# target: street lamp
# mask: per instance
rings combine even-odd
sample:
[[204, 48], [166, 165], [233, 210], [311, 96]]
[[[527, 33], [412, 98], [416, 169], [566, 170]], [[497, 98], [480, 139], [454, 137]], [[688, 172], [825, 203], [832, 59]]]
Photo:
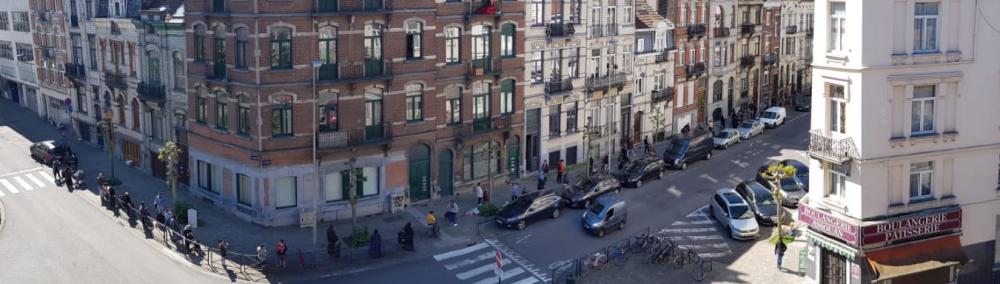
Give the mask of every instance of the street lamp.
[[115, 144], [113, 140], [114, 129], [116, 128], [113, 118], [113, 112], [109, 109], [104, 113], [104, 117], [103, 121], [99, 122], [98, 126], [104, 134], [105, 140], [105, 144], [107, 145], [109, 162], [110, 179], [111, 183], [116, 183], [117, 180], [115, 176], [114, 160], [113, 156], [115, 149]]
[[320, 162], [317, 151], [318, 147], [318, 128], [317, 113], [319, 97], [316, 88], [318, 74], [318, 70], [322, 64], [322, 63], [319, 59], [311, 61], [313, 73], [312, 71], [312, 88], [313, 100], [312, 113], [313, 139], [312, 147], [313, 159], [315, 170], [314, 180], [316, 184], [316, 193], [314, 199], [313, 224], [312, 228], [313, 234], [313, 244], [318, 245], [317, 231], [319, 215], [318, 208], [318, 201], [321, 197], [320, 174]]

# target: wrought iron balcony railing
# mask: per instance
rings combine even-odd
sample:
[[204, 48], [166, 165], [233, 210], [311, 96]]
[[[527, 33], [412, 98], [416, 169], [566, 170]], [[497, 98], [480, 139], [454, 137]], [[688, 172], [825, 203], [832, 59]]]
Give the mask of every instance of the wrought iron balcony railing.
[[740, 32], [741, 36], [751, 36], [755, 33], [756, 29], [756, 25], [752, 24], [742, 24], [741, 27]]
[[104, 75], [104, 80], [106, 85], [110, 88], [122, 90], [128, 90], [128, 85], [125, 74], [120, 74], [108, 71], [106, 71]]
[[571, 79], [554, 78], [549, 81], [545, 83], [545, 94], [556, 94], [558, 93], [572, 91], [574, 87]]
[[86, 66], [81, 64], [69, 63], [65, 63], [65, 76], [72, 80], [81, 81], [86, 82]]
[[652, 103], [657, 103], [672, 100], [674, 95], [674, 87], [668, 87], [652, 91], [651, 100]]
[[755, 65], [756, 57], [757, 56], [751, 55], [745, 55], [747, 56], [742, 56], [740, 59], [740, 66], [744, 68], [749, 68]]
[[778, 58], [777, 59], [777, 54], [773, 53], [769, 53], [764, 55], [764, 60], [763, 58], [764, 63], [762, 64], [767, 65], [772, 65], [776, 63]]
[[716, 37], [728, 37], [730, 34], [730, 29], [726, 27], [717, 27], [713, 29], [713, 36]]
[[796, 34], [798, 31], [797, 25], [791, 25], [785, 27], [785, 33], [790, 35], [792, 34]]
[[378, 124], [359, 128], [320, 132], [317, 135], [317, 148], [322, 149], [333, 149], [347, 147], [354, 147], [368, 145], [379, 145], [388, 143], [392, 141], [392, 136], [387, 126], [383, 124]]
[[696, 77], [701, 75], [704, 74], [705, 70], [705, 64], [703, 63], [693, 63], [687, 65], [686, 72], [687, 77]]
[[687, 33], [689, 38], [701, 37], [705, 35], [706, 29], [705, 25], [703, 24], [692, 24], [687, 27]]
[[546, 26], [546, 35], [550, 37], [556, 37], [571, 36], [575, 34], [575, 28], [573, 24], [569, 23], [547, 23]]
[[166, 91], [164, 86], [160, 83], [156, 82], [140, 82], [137, 87], [137, 91], [141, 100], [153, 102], [161, 104], [165, 102], [166, 95]]
[[855, 145], [851, 137], [842, 138], [838, 139], [826, 134], [820, 129], [814, 129], [810, 131], [810, 137], [808, 151], [809, 155], [815, 158], [839, 164], [855, 159], [859, 158], [859, 154]]
[[610, 74], [606, 76], [598, 77], [591, 77], [586, 79], [585, 83], [586, 89], [591, 91], [596, 89], [609, 88], [613, 86], [621, 85], [628, 81], [628, 73], [624, 72], [616, 72]]

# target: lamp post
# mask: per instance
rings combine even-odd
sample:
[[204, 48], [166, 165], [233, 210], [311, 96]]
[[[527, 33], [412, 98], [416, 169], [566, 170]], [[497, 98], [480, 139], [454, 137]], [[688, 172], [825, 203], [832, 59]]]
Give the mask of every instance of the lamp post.
[[318, 158], [318, 121], [314, 121], [318, 118], [317, 113], [319, 96], [316, 90], [318, 70], [323, 63], [318, 59], [311, 62], [313, 72], [312, 73], [312, 91], [313, 97], [312, 116], [313, 122], [311, 123], [313, 127], [313, 140], [312, 147], [313, 161], [315, 168], [314, 180], [316, 185], [313, 206], [313, 224], [312, 228], [313, 238], [313, 244], [318, 245], [318, 240], [317, 236], [318, 232], [317, 228], [319, 216], [318, 208], [319, 200], [322, 196], [321, 192], [320, 173], [320, 161]]
[[99, 122], [98, 125], [102, 131], [104, 135], [105, 139], [105, 144], [107, 145], [109, 162], [109, 170], [112, 183], [116, 183], [117, 180], [115, 175], [115, 171], [113, 155], [115, 150], [115, 144], [113, 140], [113, 132], [116, 127], [113, 118], [113, 112], [109, 109], [104, 113], [104, 117], [103, 121]]

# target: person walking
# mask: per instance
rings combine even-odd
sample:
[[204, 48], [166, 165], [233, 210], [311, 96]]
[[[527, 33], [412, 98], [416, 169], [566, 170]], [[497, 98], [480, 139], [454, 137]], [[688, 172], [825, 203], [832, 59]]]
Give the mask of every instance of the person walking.
[[127, 214], [131, 215], [132, 212], [130, 211], [132, 208], [132, 200], [130, 195], [129, 192], [125, 192], [121, 198], [122, 202], [122, 207], [125, 211], [126, 209]]
[[339, 238], [334, 229], [332, 224], [327, 229], [328, 249], [328, 254], [335, 257], [335, 258], [339, 258], [340, 252]]
[[460, 211], [456, 201], [454, 200], [453, 199], [450, 203], [446, 212], [446, 217], [448, 220], [451, 226], [457, 226], [457, 217]]
[[783, 241], [779, 238], [779, 239], [776, 243], [774, 252], [777, 258], [777, 267], [780, 271], [781, 268], [783, 255], [787, 249], [787, 247]]
[[514, 182], [516, 183], [513, 183], [510, 189], [511, 197], [511, 201], [515, 200], [522, 194], [522, 190], [518, 183]]
[[53, 176], [56, 180], [56, 183], [60, 182], [59, 179], [61, 179], [61, 167], [62, 169], [61, 163], [59, 160], [54, 158], [51, 165], [52, 166]]
[[541, 166], [541, 170], [543, 175], [547, 175], [548, 174], [550, 169], [548, 160], [544, 160]]
[[426, 223], [429, 229], [429, 236], [434, 238], [438, 238], [439, 236], [439, 228], [437, 224], [437, 219], [435, 215], [434, 216], [434, 211], [429, 211], [425, 218]]
[[371, 236], [369, 242], [369, 255], [373, 258], [379, 258], [382, 256], [381, 241], [381, 237], [379, 232], [376, 228]]
[[73, 179], [73, 175], [72, 170], [68, 167], [64, 167], [64, 169], [62, 175], [63, 178], [68, 191], [72, 192], [74, 188]]
[[602, 170], [605, 174], [606, 173], [610, 172], [610, 159], [608, 154], [605, 154], [602, 159]]
[[161, 193], [157, 193], [157, 194], [154, 199], [153, 204], [154, 210], [155, 210], [159, 211], [164, 204], [163, 203], [163, 199]]
[[268, 252], [264, 245], [264, 243], [260, 243], [257, 247], [257, 259], [260, 266], [260, 270], [262, 271], [266, 270], [266, 260], [268, 256]]
[[557, 165], [557, 182], [563, 182], [563, 176], [565, 172], [565, 167], [564, 160], [560, 159]]
[[222, 240], [218, 240], [218, 248], [220, 256], [220, 259], [222, 267], [226, 267], [226, 259], [228, 252], [227, 244], [226, 242]]
[[474, 190], [475, 190], [475, 194], [477, 199], [477, 205], [482, 205], [484, 201], [484, 192], [481, 186], [481, 183], [477, 183]]
[[150, 224], [150, 222], [149, 218], [150, 214], [148, 209], [144, 201], [140, 203], [139, 210], [139, 211], [141, 219], [141, 223], [143, 224], [144, 229], [148, 229]]
[[400, 240], [404, 250], [414, 251], [414, 239], [413, 241], [414, 233], [411, 223], [407, 222], [403, 229], [401, 233], [401, 240]]
[[276, 247], [276, 251], [279, 257], [279, 266], [282, 268], [286, 268], [286, 259], [287, 247], [284, 240], [280, 239]]

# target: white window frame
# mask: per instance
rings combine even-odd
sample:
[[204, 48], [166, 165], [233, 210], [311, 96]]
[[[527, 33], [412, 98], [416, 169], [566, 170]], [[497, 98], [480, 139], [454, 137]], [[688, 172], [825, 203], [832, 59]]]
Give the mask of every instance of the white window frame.
[[[933, 181], [934, 161], [927, 161], [925, 162], [914, 163], [910, 164], [909, 185], [908, 191], [910, 202], [917, 201], [931, 198], [933, 194]], [[915, 186], [920, 186], [926, 182], [928, 186], [925, 193], [922, 188], [916, 188], [916, 192], [914, 192]], [[927, 168], [920, 168], [920, 164], [926, 164]]]
[[[845, 36], [846, 16], [846, 2], [830, 2], [829, 7], [830, 13], [829, 18], [830, 32], [830, 36], [828, 44], [828, 51], [835, 52], [844, 50], [844, 41], [847, 37]], [[835, 7], [842, 8], [844, 10], [835, 10]]]
[[[297, 194], [298, 186], [297, 182], [298, 180], [297, 176], [286, 176], [274, 179], [275, 192], [274, 190], [275, 198], [275, 208], [278, 209], [289, 208], [293, 208], [297, 206]], [[279, 186], [280, 182], [284, 181], [287, 179], [291, 179], [292, 185], [291, 192], [291, 204], [287, 204], [283, 202], [282, 194], [289, 194], [282, 191], [284, 189]]]
[[[827, 86], [830, 108], [830, 124], [829, 122], [830, 131], [843, 134], [846, 133], [846, 100], [845, 87], [841, 85], [829, 84]], [[835, 96], [833, 90], [838, 87], [841, 90], [840, 95]]]
[[[929, 53], [938, 52], [939, 48], [939, 41], [940, 21], [939, 17], [940, 11], [940, 4], [936, 2], [916, 2], [914, 10], [914, 35], [913, 49], [914, 53]], [[936, 5], [935, 14], [921, 15], [918, 12], [918, 5]], [[929, 24], [927, 23], [933, 20], [933, 24]]]
[[[933, 85], [929, 85], [933, 91], [930, 97], [926, 97], [918, 98], [914, 96], [911, 101], [911, 107], [910, 105], [911, 113], [910, 121], [911, 129], [911, 135], [920, 135], [931, 134], [935, 132], [935, 118], [936, 106], [935, 102], [937, 97], [937, 88]], [[915, 118], [918, 119], [918, 127], [914, 129], [913, 127]], [[930, 121], [929, 125], [925, 124], [927, 115], [930, 117]], [[930, 114], [926, 113], [925, 110], [928, 105], [930, 105]], [[916, 109], [920, 113], [913, 113], [915, 105], [920, 105]], [[916, 94], [916, 88], [926, 86], [914, 86], [914, 94]]]
[[828, 180], [827, 185], [828, 185], [827, 196], [830, 197], [840, 198], [842, 199], [846, 197], [846, 190], [847, 174], [837, 171], [834, 167], [830, 166], [828, 170], [827, 177]]
[[[253, 180], [247, 175], [240, 173], [235, 174], [236, 180], [234, 186], [236, 187], [237, 199], [238, 204], [248, 206], [252, 206], [253, 202]], [[245, 178], [245, 184], [242, 182]]]

